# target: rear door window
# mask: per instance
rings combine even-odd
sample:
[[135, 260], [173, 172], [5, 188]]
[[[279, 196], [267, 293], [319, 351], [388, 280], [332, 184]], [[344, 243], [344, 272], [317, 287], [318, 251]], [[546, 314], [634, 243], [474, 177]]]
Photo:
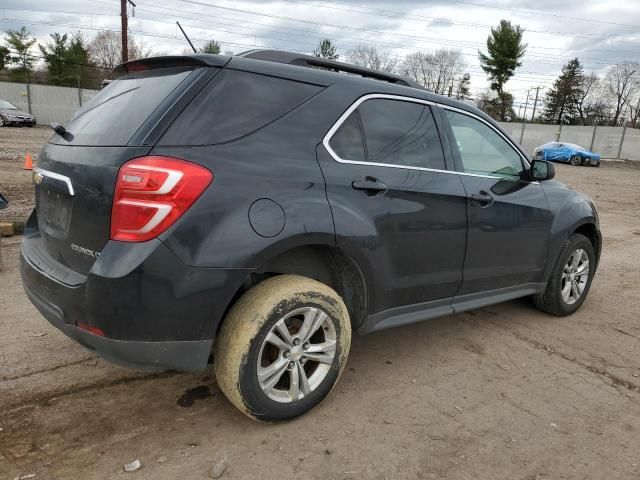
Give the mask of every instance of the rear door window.
[[[446, 170], [444, 155], [438, 131], [430, 107], [421, 103], [387, 99], [371, 99], [362, 103], [342, 124], [330, 140], [330, 146], [337, 156], [344, 160], [363, 161], [379, 164]], [[364, 137], [364, 147], [362, 142]]]
[[160, 145], [211, 145], [232, 141], [251, 133], [281, 117], [321, 91], [323, 87], [275, 77], [240, 71], [225, 69], [207, 86], [199, 93], [160, 140]]
[[151, 114], [194, 70], [168, 68], [153, 70], [125, 75], [115, 80], [98, 93], [77, 112], [65, 126], [70, 135], [64, 138], [55, 135], [51, 143], [65, 145], [108, 146], [125, 146]]

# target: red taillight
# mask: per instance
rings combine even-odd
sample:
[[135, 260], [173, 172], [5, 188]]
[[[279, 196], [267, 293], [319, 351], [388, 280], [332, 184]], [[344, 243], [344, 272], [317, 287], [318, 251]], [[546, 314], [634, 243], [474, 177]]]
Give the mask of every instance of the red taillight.
[[114, 195], [111, 222], [111, 239], [132, 242], [142, 242], [156, 237], [172, 225], [197, 199], [204, 191], [213, 179], [213, 175], [208, 169], [190, 162], [168, 157], [148, 156], [134, 159], [123, 165], [119, 171]]
[[104, 331], [98, 327], [94, 327], [84, 323], [80, 322], [76, 322], [76, 326], [81, 329], [93, 334], [96, 335], [104, 337], [105, 335]]

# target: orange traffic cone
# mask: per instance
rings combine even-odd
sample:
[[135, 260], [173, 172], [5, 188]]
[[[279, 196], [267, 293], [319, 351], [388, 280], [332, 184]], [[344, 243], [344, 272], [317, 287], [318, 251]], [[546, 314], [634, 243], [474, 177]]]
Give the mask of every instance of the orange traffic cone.
[[33, 168], [33, 161], [31, 156], [30, 153], [27, 152], [25, 158], [24, 167], [22, 167], [26, 170], [32, 170]]

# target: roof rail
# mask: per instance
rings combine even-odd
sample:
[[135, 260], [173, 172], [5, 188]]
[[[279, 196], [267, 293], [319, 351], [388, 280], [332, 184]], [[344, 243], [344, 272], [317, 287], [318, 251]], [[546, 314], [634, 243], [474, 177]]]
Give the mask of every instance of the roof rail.
[[400, 76], [350, 64], [318, 57], [290, 52], [277, 50], [259, 49], [254, 49], [242, 53], [236, 56], [241, 57], [300, 66], [322, 68], [339, 72], [344, 72], [384, 81], [394, 84], [427, 90], [423, 86], [413, 81]]

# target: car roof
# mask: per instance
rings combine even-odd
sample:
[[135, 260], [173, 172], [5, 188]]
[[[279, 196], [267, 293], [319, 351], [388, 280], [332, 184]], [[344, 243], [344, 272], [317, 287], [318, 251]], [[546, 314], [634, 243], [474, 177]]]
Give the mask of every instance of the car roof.
[[350, 83], [359, 87], [363, 94], [376, 93], [410, 97], [450, 106], [479, 116], [497, 126], [493, 119], [477, 108], [465, 102], [432, 92], [415, 82], [400, 76], [343, 63], [302, 54], [277, 50], [251, 50], [235, 56], [208, 54], [194, 54], [174, 56], [151, 57], [127, 62], [116, 67], [113, 72], [118, 75], [139, 70], [141, 66], [145, 68], [158, 68], [182, 66], [203, 66], [224, 67], [276, 76], [286, 76], [297, 80], [326, 86], [342, 83]]

